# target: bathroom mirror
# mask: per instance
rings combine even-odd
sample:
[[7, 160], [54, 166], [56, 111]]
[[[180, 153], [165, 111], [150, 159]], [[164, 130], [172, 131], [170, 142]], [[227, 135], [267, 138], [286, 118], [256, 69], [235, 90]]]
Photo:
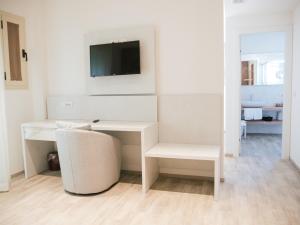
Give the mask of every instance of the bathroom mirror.
[[284, 83], [284, 65], [285, 65], [283, 57], [279, 56], [269, 55], [255, 55], [251, 56], [244, 56], [241, 62], [241, 69], [242, 73], [241, 78], [242, 85], [280, 85]]
[[266, 85], [281, 85], [284, 83], [285, 63], [285, 57], [284, 53], [285, 49], [285, 34], [280, 32], [274, 32], [272, 33], [265, 33], [247, 34], [241, 36], [241, 85], [245, 86]]

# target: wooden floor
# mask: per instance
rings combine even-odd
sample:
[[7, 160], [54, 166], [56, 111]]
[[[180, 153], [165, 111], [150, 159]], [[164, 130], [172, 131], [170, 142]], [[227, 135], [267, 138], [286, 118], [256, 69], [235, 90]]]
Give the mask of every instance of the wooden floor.
[[0, 193], [0, 225], [109, 225], [144, 225], [186, 225], [190, 224], [199, 225], [300, 225], [300, 174], [290, 162], [280, 160], [280, 137], [273, 135], [262, 136], [250, 135], [242, 144], [241, 158], [226, 158], [225, 165], [225, 181], [221, 186], [219, 201], [214, 201], [212, 196], [213, 184], [209, 181], [201, 181], [162, 177], [158, 180], [146, 196], [141, 193], [141, 178], [137, 175], [122, 175], [121, 182], [116, 185], [109, 191], [104, 194], [86, 197], [72, 195], [65, 193], [62, 187], [62, 182], [60, 177], [54, 174], [38, 175], [26, 181], [21, 175], [13, 180], [12, 189], [9, 193]]

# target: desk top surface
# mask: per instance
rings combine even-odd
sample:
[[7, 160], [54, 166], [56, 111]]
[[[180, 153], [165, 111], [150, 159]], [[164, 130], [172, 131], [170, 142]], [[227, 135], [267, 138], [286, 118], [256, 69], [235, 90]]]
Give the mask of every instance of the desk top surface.
[[56, 129], [57, 127], [56, 122], [60, 121], [67, 122], [71, 122], [88, 123], [92, 126], [92, 130], [107, 131], [141, 131], [149, 127], [155, 126], [158, 123], [152, 122], [145, 122], [113, 121], [100, 121], [97, 123], [92, 123], [91, 121], [81, 120], [44, 120], [42, 121], [36, 121], [24, 123], [22, 124], [22, 128], [30, 128], [51, 129]]

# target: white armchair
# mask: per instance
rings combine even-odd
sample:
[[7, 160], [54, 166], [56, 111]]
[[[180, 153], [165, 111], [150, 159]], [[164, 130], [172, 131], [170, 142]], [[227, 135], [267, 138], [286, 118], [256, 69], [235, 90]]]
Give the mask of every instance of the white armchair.
[[115, 184], [119, 180], [121, 163], [120, 148], [120, 144], [119, 140], [109, 135], [102, 133], [84, 130], [72, 129], [58, 129], [56, 132], [56, 138], [60, 162], [63, 184], [66, 191], [77, 194], [92, 194], [102, 192], [108, 189]]

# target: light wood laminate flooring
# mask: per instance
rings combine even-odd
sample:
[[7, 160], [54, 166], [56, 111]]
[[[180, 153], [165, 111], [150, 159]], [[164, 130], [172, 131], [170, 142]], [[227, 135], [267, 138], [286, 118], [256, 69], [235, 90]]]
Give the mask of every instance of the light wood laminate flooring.
[[218, 202], [213, 200], [213, 182], [165, 177], [160, 177], [149, 192], [145, 196], [141, 191], [141, 176], [134, 174], [123, 174], [120, 182], [110, 190], [102, 194], [88, 197], [70, 195], [64, 192], [61, 178], [55, 173], [40, 174], [25, 181], [23, 174], [13, 179], [11, 191], [7, 193], [0, 193], [0, 225], [122, 225], [240, 225], [300, 225], [300, 173], [290, 162], [280, 160], [280, 138], [275, 135], [260, 136], [250, 135], [242, 143], [241, 158], [225, 158], [225, 182], [221, 184], [220, 194]]

